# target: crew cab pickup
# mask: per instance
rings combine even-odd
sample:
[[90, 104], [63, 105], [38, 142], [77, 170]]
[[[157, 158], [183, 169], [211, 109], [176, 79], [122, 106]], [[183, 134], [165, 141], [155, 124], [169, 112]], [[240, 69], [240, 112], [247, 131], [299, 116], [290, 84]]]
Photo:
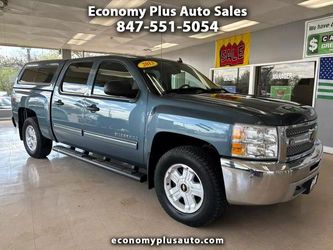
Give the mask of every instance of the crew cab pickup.
[[13, 124], [18, 127], [20, 137], [28, 154], [36, 158], [44, 158], [53, 150], [143, 182], [147, 180], [149, 189], [154, 187], [161, 205], [172, 218], [191, 226], [202, 226], [215, 220], [221, 215], [228, 204], [249, 205], [264, 205], [288, 201], [300, 195], [309, 193], [317, 182], [322, 154], [322, 144], [317, 138], [317, 115], [312, 107], [284, 101], [229, 93], [187, 64], [162, 59], [126, 56], [109, 56], [79, 59], [46, 61], [29, 63], [23, 67], [15, 83], [12, 98]]

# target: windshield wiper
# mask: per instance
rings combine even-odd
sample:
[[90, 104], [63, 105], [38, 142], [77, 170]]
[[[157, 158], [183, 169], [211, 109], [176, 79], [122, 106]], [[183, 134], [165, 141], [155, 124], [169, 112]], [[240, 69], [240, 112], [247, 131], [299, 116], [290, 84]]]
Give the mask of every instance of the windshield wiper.
[[184, 88], [172, 89], [165, 91], [165, 94], [176, 93], [181, 94], [196, 93], [194, 94], [205, 93], [228, 93], [225, 89], [221, 88], [203, 89], [205, 88], [195, 87], [191, 87], [187, 88]]
[[211, 89], [206, 89], [206, 92], [209, 93], [215, 93], [218, 92], [227, 93], [229, 92], [222, 88], [213, 88]]
[[201, 93], [199, 92], [203, 93], [207, 90], [199, 87], [189, 87], [187, 88], [182, 88], [174, 89], [170, 89], [166, 91], [165, 90], [165, 94], [174, 93], [190, 93], [188, 92], [193, 93], [191, 92], [197, 93]]

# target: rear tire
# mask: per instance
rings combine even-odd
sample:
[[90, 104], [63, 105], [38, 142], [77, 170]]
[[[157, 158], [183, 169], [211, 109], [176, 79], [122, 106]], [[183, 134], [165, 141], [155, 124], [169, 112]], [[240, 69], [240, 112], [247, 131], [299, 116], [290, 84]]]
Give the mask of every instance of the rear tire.
[[176, 220], [189, 226], [196, 227], [206, 225], [214, 221], [221, 216], [227, 204], [224, 187], [222, 172], [219, 165], [208, 152], [199, 147], [191, 146], [180, 146], [165, 153], [159, 160], [156, 168], [154, 177], [156, 193], [162, 206], [167, 213]]
[[38, 122], [36, 117], [30, 117], [25, 120], [23, 126], [22, 130], [23, 138], [24, 145], [27, 152], [31, 157], [40, 159], [45, 157], [50, 154], [50, 153], [52, 149], [52, 140], [49, 139], [44, 137], [41, 132], [39, 127]]

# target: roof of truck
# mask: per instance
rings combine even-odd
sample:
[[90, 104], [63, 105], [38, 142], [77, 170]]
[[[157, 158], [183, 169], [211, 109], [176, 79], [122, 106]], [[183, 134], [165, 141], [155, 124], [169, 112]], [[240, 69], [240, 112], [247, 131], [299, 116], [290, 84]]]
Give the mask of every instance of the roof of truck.
[[142, 56], [124, 55], [116, 54], [114, 55], [96, 56], [80, 58], [66, 59], [61, 59], [45, 60], [35, 61], [27, 63], [26, 65], [40, 64], [43, 63], [57, 63], [69, 61], [76, 61], [85, 59], [92, 59], [111, 58], [125, 59], [140, 60], [168, 60], [166, 59], [149, 56]]

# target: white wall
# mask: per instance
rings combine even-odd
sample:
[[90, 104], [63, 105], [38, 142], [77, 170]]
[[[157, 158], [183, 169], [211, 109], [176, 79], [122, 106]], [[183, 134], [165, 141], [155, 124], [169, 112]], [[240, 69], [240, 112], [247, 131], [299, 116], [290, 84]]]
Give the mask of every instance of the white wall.
[[180, 58], [184, 61], [182, 62], [189, 64], [194, 67], [207, 76], [209, 76], [209, 72], [210, 68], [214, 67], [215, 63], [215, 42], [212, 42], [203, 44], [195, 46], [194, 46], [179, 50], [163, 54], [163, 58], [168, 59], [174, 60], [178, 60]]
[[269, 62], [274, 62], [292, 60], [302, 59], [303, 55], [303, 45], [305, 25], [305, 21], [301, 21], [292, 23], [271, 28], [255, 32], [251, 34], [250, 62], [250, 64], [262, 63]]
[[[250, 64], [281, 61], [302, 59], [303, 48], [304, 30], [305, 21], [299, 21], [297, 22], [283, 25], [251, 33]], [[209, 69], [215, 66], [215, 42], [210, 42], [200, 45], [194, 46], [163, 54], [163, 57], [168, 59], [177, 60], [180, 56], [185, 63], [189, 63], [190, 64], [209, 77]]]

